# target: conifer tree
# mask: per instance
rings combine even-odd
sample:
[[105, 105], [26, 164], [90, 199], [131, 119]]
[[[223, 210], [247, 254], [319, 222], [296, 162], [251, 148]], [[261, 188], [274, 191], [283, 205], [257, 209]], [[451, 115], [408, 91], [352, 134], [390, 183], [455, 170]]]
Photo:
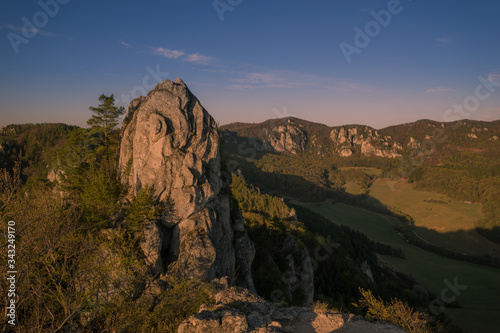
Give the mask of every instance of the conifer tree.
[[115, 129], [118, 124], [119, 117], [124, 114], [125, 110], [124, 107], [119, 107], [115, 106], [114, 94], [107, 96], [102, 93], [98, 100], [102, 103], [97, 107], [88, 107], [94, 114], [87, 122], [88, 125], [104, 133], [104, 142], [107, 147], [108, 144], [108, 137], [110, 132]]
[[[88, 107], [95, 114], [86, 122], [92, 128], [93, 132], [104, 136], [103, 145], [104, 146], [107, 163], [107, 167], [110, 178], [112, 177], [112, 170], [114, 169], [110, 164], [110, 135], [116, 127], [118, 125], [120, 116], [124, 114], [125, 110], [124, 107], [119, 107], [115, 106], [114, 94], [107, 96], [102, 93], [98, 100], [102, 103], [97, 107]], [[96, 155], [99, 155], [100, 148], [95, 150]]]

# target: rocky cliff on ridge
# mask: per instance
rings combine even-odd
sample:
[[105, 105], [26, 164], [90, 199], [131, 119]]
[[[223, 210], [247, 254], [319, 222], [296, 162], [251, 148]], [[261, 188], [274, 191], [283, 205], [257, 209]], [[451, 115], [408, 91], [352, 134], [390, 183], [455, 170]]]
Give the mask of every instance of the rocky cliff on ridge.
[[245, 231], [242, 217], [232, 205], [229, 192], [225, 191], [221, 176], [221, 161], [219, 149], [219, 139], [216, 123], [182, 81], [178, 79], [173, 82], [166, 80], [157, 85], [146, 97], [141, 96], [131, 102], [123, 125], [119, 161], [119, 166], [122, 182], [134, 194], [146, 186], [152, 188], [156, 202], [162, 206], [164, 213], [159, 223], [150, 223], [145, 229], [145, 242], [142, 246], [151, 267], [158, 273], [178, 273], [189, 278], [197, 278], [208, 281], [227, 276], [231, 280], [236, 278], [234, 273], [237, 268], [239, 283], [254, 291], [250, 268], [255, 249]]
[[321, 156], [360, 157], [368, 157], [399, 158], [415, 151], [420, 151], [426, 154], [431, 150], [454, 149], [472, 151], [479, 149], [497, 150], [497, 141], [500, 136], [500, 121], [485, 122], [465, 119], [452, 122], [440, 122], [424, 119], [411, 123], [407, 123], [383, 128], [378, 130], [366, 125], [345, 125], [332, 127], [292, 117], [278, 119], [272, 119], [259, 123], [234, 123], [220, 126], [221, 133], [227, 142], [238, 144], [243, 152], [249, 145], [261, 151], [294, 154], [305, 152]]
[[221, 127], [222, 134], [226, 140], [238, 143], [245, 142], [262, 151], [296, 154], [304, 152], [309, 152], [319, 155], [348, 157], [354, 154], [360, 154], [364, 156], [374, 156], [392, 158], [401, 157], [402, 146], [393, 140], [390, 136], [386, 136], [371, 127], [362, 125], [350, 125], [335, 127], [330, 127], [290, 117], [281, 119], [274, 119], [258, 124], [246, 124], [238, 123], [226, 125]]

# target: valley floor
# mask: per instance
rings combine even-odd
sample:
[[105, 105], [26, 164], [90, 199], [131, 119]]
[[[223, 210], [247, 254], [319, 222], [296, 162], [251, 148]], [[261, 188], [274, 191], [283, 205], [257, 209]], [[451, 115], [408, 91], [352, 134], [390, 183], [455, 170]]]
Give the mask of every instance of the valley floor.
[[418, 236], [430, 243], [456, 252], [479, 256], [488, 255], [500, 258], [500, 245], [488, 240], [475, 231], [475, 224], [477, 220], [483, 217], [480, 204], [476, 203], [469, 204], [454, 200], [442, 194], [415, 190], [412, 185], [405, 182], [392, 182], [382, 179], [377, 179], [369, 188], [369, 196], [377, 200], [386, 207], [392, 207], [405, 213], [412, 217], [415, 222], [414, 230]]

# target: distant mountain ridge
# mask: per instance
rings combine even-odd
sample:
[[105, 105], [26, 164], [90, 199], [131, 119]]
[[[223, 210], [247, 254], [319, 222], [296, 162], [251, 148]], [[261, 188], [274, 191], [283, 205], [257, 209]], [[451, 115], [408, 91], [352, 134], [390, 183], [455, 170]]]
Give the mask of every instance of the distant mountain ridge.
[[447, 123], [424, 119], [411, 123], [407, 123], [388, 127], [378, 130], [366, 125], [352, 124], [332, 127], [293, 117], [277, 119], [272, 119], [259, 123], [243, 123], [239, 122], [221, 126], [219, 130], [226, 139], [234, 143], [241, 143], [244, 138], [250, 138], [254, 146], [262, 150], [294, 154], [306, 152], [323, 156], [334, 155], [343, 157], [356, 156], [395, 158], [406, 155], [415, 150], [428, 152], [444, 148], [483, 150], [498, 150], [500, 133], [500, 120], [488, 122], [484, 121], [462, 120]]

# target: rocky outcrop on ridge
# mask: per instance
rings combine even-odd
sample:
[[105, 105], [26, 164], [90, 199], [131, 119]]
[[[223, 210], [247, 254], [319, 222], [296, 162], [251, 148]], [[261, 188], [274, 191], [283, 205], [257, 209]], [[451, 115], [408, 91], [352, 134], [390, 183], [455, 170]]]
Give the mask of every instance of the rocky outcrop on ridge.
[[216, 301], [216, 306], [202, 306], [198, 314], [191, 316], [178, 327], [178, 333], [243, 333], [252, 332], [325, 333], [335, 332], [344, 333], [384, 332], [391, 333], [401, 333], [406, 331], [391, 324], [379, 322], [371, 323], [362, 317], [349, 314], [343, 314], [333, 311], [319, 310], [309, 307], [279, 307], [275, 304], [266, 301], [260, 297], [250, 293], [243, 288], [231, 287], [218, 292], [215, 297]]
[[298, 127], [294, 126], [289, 123], [285, 124], [287, 123], [279, 125], [271, 130], [265, 129], [265, 136], [273, 149], [278, 152], [288, 152], [294, 154], [305, 151], [307, 142], [307, 133], [303, 130]]
[[350, 156], [355, 152], [357, 147], [359, 147], [362, 155], [367, 156], [374, 156], [392, 158], [400, 156], [397, 150], [403, 148], [398, 145], [392, 146], [389, 144], [391, 137], [382, 136], [378, 131], [365, 126], [352, 126], [350, 127], [343, 127], [332, 129], [329, 136], [334, 144], [334, 152], [338, 153], [341, 156]]
[[[273, 119], [261, 124], [249, 124], [236, 123], [232, 125], [225, 125], [230, 127], [230, 129], [223, 127], [221, 130], [221, 135], [225, 141], [234, 143], [247, 145], [258, 151], [285, 153], [296, 154], [306, 151], [308, 142], [308, 135], [306, 131], [295, 123], [290, 119]], [[244, 126], [239, 129], [239, 124]]]
[[239, 284], [255, 291], [250, 269], [255, 249], [244, 228], [243, 219], [236, 208], [231, 206], [230, 193], [222, 190], [229, 184], [223, 184], [221, 176], [221, 159], [219, 149], [219, 136], [215, 122], [181, 79], [173, 81], [166, 80], [158, 84], [146, 97], [142, 96], [133, 100], [130, 104], [123, 124], [119, 160], [119, 168], [122, 182], [134, 195], [145, 186], [153, 189], [155, 201], [163, 206], [164, 213], [160, 221], [147, 224], [144, 232], [145, 240], [141, 246], [152, 269], [157, 273], [177, 273], [189, 278], [210, 280], [227, 276], [231, 280], [236, 279], [234, 271], [238, 271]]
[[261, 151], [271, 151], [282, 153], [297, 154], [303, 152], [311, 152], [323, 156], [334, 155], [348, 157], [357, 154], [364, 156], [375, 156], [389, 158], [398, 158], [403, 149], [402, 145], [396, 142], [391, 138], [368, 126], [356, 125], [350, 125], [338, 127], [330, 127], [291, 117], [282, 119], [274, 119], [258, 124], [244, 124], [240, 123], [230, 124], [222, 127], [222, 133], [226, 141], [236, 143], [241, 147], [244, 143]]

